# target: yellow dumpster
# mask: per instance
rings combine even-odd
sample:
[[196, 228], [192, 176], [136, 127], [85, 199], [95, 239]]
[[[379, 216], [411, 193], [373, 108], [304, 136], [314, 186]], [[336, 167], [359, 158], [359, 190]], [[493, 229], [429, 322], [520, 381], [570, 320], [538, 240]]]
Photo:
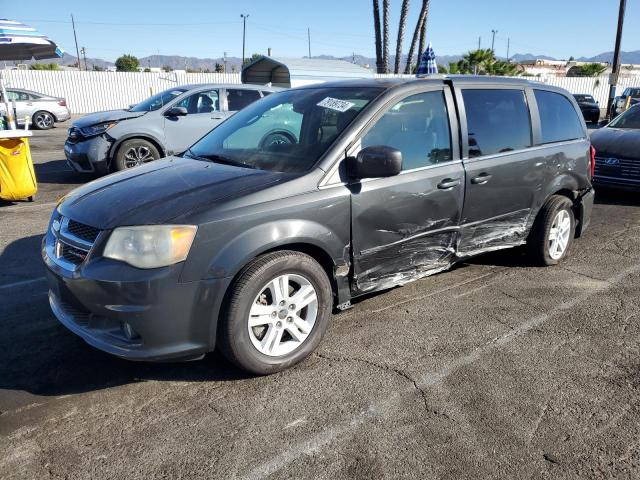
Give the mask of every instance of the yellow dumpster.
[[0, 131], [0, 199], [12, 201], [27, 199], [33, 202], [33, 197], [37, 191], [37, 184], [27, 136], [30, 136], [30, 132], [11, 130], [13, 131]]

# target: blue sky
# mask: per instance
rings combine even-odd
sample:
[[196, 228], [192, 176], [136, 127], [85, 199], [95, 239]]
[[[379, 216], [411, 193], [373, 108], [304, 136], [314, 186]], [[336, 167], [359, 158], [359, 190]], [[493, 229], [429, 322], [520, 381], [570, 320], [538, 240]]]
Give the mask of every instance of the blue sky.
[[[267, 47], [272, 47], [274, 56], [303, 56], [307, 54], [306, 28], [310, 27], [312, 55], [323, 54], [346, 56], [353, 52], [374, 57], [371, 0], [269, 0], [199, 0], [177, 1], [118, 0], [100, 1], [0, 0], [0, 15], [28, 23], [58, 42], [68, 52], [76, 54], [69, 14], [74, 13], [79, 44], [87, 48], [87, 56], [113, 60], [124, 52], [140, 56], [159, 54], [219, 58], [226, 51], [229, 56], [242, 56], [242, 24], [240, 13], [250, 14], [247, 25], [247, 55], [255, 52], [266, 53]], [[511, 37], [511, 53], [544, 54], [560, 58], [591, 56], [614, 48], [618, 0], [431, 0], [428, 35], [438, 55], [457, 54], [476, 48], [479, 35], [485, 48], [491, 45], [491, 29], [498, 29], [495, 48], [498, 55], [506, 55], [507, 38]], [[632, 27], [640, 23], [640, 2], [628, 1], [622, 50], [640, 50], [640, 29]], [[421, 0], [412, 0], [404, 51], [406, 53], [420, 7]], [[401, 0], [391, 0], [391, 46], [394, 50]]]

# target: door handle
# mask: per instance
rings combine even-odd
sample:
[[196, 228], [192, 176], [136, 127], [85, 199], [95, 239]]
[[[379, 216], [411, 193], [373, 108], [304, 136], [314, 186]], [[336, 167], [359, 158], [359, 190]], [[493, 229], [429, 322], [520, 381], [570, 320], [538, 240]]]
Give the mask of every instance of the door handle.
[[439, 183], [438, 182], [437, 188], [447, 190], [451, 189], [461, 184], [460, 179], [456, 179], [446, 178]]
[[479, 185], [486, 184], [491, 178], [493, 176], [484, 172], [479, 175], [471, 179], [471, 183]]

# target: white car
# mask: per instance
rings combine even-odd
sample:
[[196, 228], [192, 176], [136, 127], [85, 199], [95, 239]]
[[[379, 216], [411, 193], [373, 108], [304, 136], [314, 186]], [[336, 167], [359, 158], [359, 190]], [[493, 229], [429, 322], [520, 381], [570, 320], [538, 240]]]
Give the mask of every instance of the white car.
[[[7, 92], [9, 107], [14, 109], [17, 124], [21, 126], [26, 123], [26, 118], [29, 118], [29, 122], [35, 128], [44, 130], [52, 128], [56, 122], [64, 122], [70, 118], [70, 111], [64, 98], [55, 97], [23, 89], [9, 88]], [[0, 95], [0, 112], [4, 113], [5, 109], [4, 100]]]

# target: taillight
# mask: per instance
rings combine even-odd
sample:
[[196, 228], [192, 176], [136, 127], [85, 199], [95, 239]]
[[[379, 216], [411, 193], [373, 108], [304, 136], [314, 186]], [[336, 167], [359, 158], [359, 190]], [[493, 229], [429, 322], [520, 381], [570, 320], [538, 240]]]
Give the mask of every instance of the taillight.
[[593, 179], [595, 175], [596, 151], [595, 149], [591, 144], [590, 149], [591, 158], [590, 167], [590, 179]]
[[67, 107], [65, 106], [67, 106], [66, 99], [63, 99], [58, 102], [59, 106]]

